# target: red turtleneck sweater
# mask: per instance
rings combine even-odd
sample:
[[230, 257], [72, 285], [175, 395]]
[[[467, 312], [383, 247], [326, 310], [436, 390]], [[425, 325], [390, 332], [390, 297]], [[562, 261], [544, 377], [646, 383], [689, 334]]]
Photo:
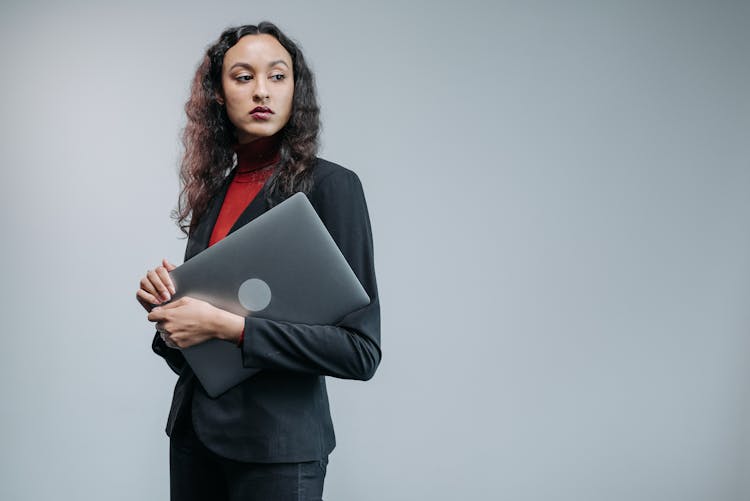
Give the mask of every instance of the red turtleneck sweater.
[[260, 191], [267, 180], [273, 172], [274, 167], [280, 156], [278, 139], [275, 135], [267, 138], [261, 138], [249, 143], [234, 146], [238, 161], [234, 176], [230, 184], [209, 241], [209, 247], [225, 237], [239, 217]]
[[[240, 216], [260, 191], [272, 173], [280, 157], [278, 137], [272, 136], [267, 138], [260, 138], [247, 144], [239, 144], [234, 147], [237, 157], [237, 166], [225, 197], [209, 241], [209, 247], [227, 236], [232, 227]], [[237, 345], [242, 346], [245, 334], [243, 330]]]

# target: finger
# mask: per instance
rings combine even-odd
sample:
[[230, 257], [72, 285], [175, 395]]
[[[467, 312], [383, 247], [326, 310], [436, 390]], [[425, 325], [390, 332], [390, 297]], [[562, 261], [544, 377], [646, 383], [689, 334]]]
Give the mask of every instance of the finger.
[[[168, 289], [170, 294], [174, 294], [175, 292], [173, 284], [167, 270], [164, 266], [161, 266], [155, 269], [157, 274]], [[172, 297], [171, 297], [166, 299], [168, 300]]]
[[183, 306], [185, 302], [185, 297], [171, 303], [164, 304], [153, 308], [148, 316], [149, 321], [157, 321], [161, 320], [166, 319], [168, 313], [172, 310]]
[[148, 312], [152, 309], [152, 305], [148, 302], [143, 300], [138, 297], [136, 297], [137, 300], [142, 307]]
[[184, 338], [183, 336], [175, 335], [170, 334], [170, 339], [178, 348], [183, 349], [188, 347], [191, 345], [190, 340], [189, 338]]
[[176, 301], [174, 301], [170, 303], [164, 304], [158, 307], [159, 310], [168, 310], [172, 309], [177, 308], [184, 305], [186, 301], [184, 297]]
[[150, 294], [157, 299], [159, 304], [163, 301], [158, 297], [159, 295], [156, 289], [148, 277], [148, 271], [147, 275], [141, 279], [140, 284], [140, 288], [145, 292]]
[[147, 292], [142, 289], [139, 289], [136, 294], [136, 298], [140, 303], [147, 311], [151, 311], [154, 305], [161, 303], [158, 299], [151, 294]]
[[172, 340], [169, 336], [169, 334], [162, 332], [160, 332], [161, 339], [163, 340], [168, 347], [173, 348], [179, 348], [179, 346], [172, 341]]
[[158, 322], [166, 320], [166, 313], [163, 309], [163, 307], [156, 307], [151, 310], [147, 316], [147, 319], [152, 322]]
[[156, 271], [151, 269], [147, 274], [148, 279], [156, 290], [160, 298], [164, 301], [168, 301], [170, 298], [169, 292]]
[[[167, 270], [165, 271], [170, 272], [176, 268], [175, 264], [169, 263], [165, 257], [162, 261], [162, 266]], [[172, 293], [173, 295], [176, 291], [176, 288], [173, 281], [167, 272], [167, 277], [169, 281], [169, 286]]]
[[151, 286], [152, 291], [149, 291], [142, 286], [137, 292], [136, 296], [151, 303], [156, 304], [162, 303], [161, 301], [155, 294]]

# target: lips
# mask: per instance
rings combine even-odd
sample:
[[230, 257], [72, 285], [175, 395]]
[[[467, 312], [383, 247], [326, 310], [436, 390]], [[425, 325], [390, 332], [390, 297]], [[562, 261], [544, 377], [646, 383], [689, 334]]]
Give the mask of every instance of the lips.
[[275, 113], [271, 109], [267, 107], [262, 107], [260, 106], [255, 108], [250, 112], [250, 116], [255, 120], [265, 121], [270, 119], [272, 114]]
[[266, 107], [260, 107], [260, 106], [255, 108], [250, 112], [251, 116], [253, 114], [259, 113], [270, 114], [274, 113], [270, 108]]

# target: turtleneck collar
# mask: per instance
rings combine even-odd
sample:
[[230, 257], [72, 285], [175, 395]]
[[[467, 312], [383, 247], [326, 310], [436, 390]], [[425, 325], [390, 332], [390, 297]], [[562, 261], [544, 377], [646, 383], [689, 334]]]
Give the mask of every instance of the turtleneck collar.
[[237, 169], [238, 173], [243, 173], [255, 171], [271, 165], [277, 163], [280, 158], [280, 138], [278, 133], [272, 136], [259, 138], [251, 142], [243, 144], [237, 144], [232, 147], [237, 155]]

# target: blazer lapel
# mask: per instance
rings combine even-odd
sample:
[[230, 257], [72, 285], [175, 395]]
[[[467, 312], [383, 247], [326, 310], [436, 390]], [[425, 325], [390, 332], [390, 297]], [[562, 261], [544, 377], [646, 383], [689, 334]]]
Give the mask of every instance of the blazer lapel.
[[196, 227], [189, 236], [184, 259], [185, 262], [190, 259], [207, 248], [213, 228], [217, 219], [231, 180], [235, 171], [231, 171], [227, 176], [217, 194], [211, 200], [203, 216]]
[[269, 206], [267, 201], [268, 179], [266, 182], [258, 193], [240, 215], [237, 220], [231, 228], [228, 234], [232, 233], [257, 217], [268, 210]]

